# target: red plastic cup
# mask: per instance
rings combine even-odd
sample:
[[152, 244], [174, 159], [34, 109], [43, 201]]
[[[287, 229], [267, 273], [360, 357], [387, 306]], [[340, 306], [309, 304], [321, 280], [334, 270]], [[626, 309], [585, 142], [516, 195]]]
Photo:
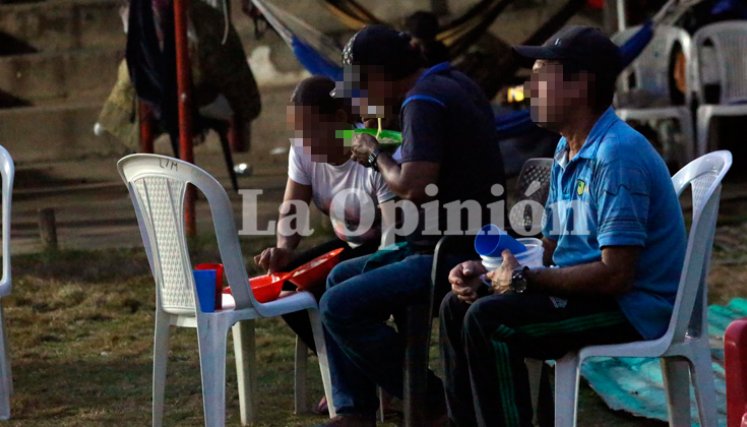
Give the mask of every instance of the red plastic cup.
[[194, 270], [213, 270], [216, 272], [215, 297], [215, 310], [222, 310], [222, 297], [223, 285], [224, 269], [223, 264], [219, 263], [202, 263], [195, 266]]

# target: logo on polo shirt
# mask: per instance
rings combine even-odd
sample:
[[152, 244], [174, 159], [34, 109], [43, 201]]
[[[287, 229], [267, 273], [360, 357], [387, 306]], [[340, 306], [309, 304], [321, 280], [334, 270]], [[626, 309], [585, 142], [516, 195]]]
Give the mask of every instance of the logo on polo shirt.
[[588, 189], [588, 187], [585, 181], [581, 179], [578, 179], [577, 182], [576, 187], [576, 191], [578, 196], [582, 196]]

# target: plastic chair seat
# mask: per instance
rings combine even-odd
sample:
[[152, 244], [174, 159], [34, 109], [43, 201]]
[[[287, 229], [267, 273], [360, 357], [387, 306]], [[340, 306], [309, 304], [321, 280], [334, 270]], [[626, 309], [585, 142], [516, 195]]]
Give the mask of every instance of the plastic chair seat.
[[729, 105], [708, 104], [697, 107], [697, 134], [698, 154], [702, 155], [707, 153], [709, 149], [709, 138], [711, 121], [715, 117], [724, 117], [747, 116], [747, 105]]

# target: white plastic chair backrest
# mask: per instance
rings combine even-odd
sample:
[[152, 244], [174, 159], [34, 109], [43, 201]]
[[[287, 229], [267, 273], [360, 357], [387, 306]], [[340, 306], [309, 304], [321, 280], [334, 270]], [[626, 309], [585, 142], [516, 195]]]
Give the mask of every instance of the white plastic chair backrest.
[[194, 279], [188, 251], [184, 226], [184, 201], [187, 184], [192, 184], [203, 193], [209, 204], [224, 271], [238, 309], [253, 306], [262, 314], [262, 304], [258, 303], [249, 289], [247, 272], [244, 265], [230, 201], [225, 191], [218, 181], [199, 167], [171, 157], [151, 154], [134, 154], [123, 158], [118, 163], [119, 171], [128, 188], [135, 209], [142, 238], [156, 284], [158, 303], [164, 311], [174, 314], [202, 313], [196, 304]]
[[14, 178], [14, 163], [12, 157], [4, 147], [0, 146], [0, 177], [2, 180], [2, 236], [2, 277], [0, 280], [0, 296], [10, 295], [12, 288], [10, 232], [11, 220], [12, 194]]
[[[733, 102], [747, 100], [747, 40], [747, 21], [725, 21], [705, 26], [698, 30], [693, 37], [693, 51], [692, 55], [694, 62], [691, 72], [697, 94], [702, 103], [705, 98], [705, 83], [703, 77], [703, 67], [710, 65], [717, 67], [720, 90], [720, 104], [728, 104]], [[702, 53], [710, 40], [714, 54], [709, 62], [714, 62], [706, 64]]]
[[531, 199], [544, 205], [549, 193], [550, 180], [553, 162], [553, 158], [529, 158], [523, 165], [519, 173], [517, 180], [517, 200]]
[[[677, 42], [679, 43], [685, 56], [686, 65], [690, 63], [691, 43], [691, 38], [685, 30], [674, 26], [659, 25], [654, 30], [654, 36], [648, 45], [621, 75], [618, 81], [618, 87], [625, 91], [630, 89], [627, 85], [627, 77], [631, 71], [636, 77], [636, 87], [654, 95], [669, 100], [671, 95], [670, 86], [670, 63], [672, 50]], [[623, 44], [639, 30], [642, 26], [636, 26], [615, 34], [611, 38], [613, 42], [619, 46]], [[689, 96], [690, 89], [685, 97]]]
[[[516, 193], [515, 206], [522, 202], [533, 201], [538, 203], [543, 206], [548, 199], [553, 158], [529, 158], [523, 165], [519, 173], [516, 184]], [[526, 205], [524, 209], [515, 209], [511, 208], [509, 211], [509, 224], [515, 232], [536, 231], [538, 224], [532, 214], [532, 209]]]
[[733, 157], [729, 151], [723, 150], [707, 154], [690, 162], [672, 177], [673, 184], [678, 197], [690, 185], [692, 192], [692, 222], [689, 233], [683, 269], [670, 323], [665, 337], [676, 342], [684, 340], [686, 333], [691, 336], [699, 336], [706, 326], [705, 319], [708, 268], [710, 263], [711, 248], [715, 232], [720, 197], [721, 181], [731, 166]]

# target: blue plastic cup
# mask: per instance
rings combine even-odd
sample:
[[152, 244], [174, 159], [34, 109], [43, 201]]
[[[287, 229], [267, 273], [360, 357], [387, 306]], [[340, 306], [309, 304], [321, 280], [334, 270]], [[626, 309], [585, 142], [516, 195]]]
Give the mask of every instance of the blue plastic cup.
[[476, 252], [481, 256], [494, 257], [501, 257], [502, 252], [507, 249], [514, 255], [526, 251], [526, 246], [513, 238], [497, 226], [493, 224], [489, 224], [482, 227], [475, 237], [474, 246]]
[[197, 294], [201, 311], [205, 313], [210, 313], [215, 311], [216, 299], [216, 270], [194, 270], [193, 272]]

